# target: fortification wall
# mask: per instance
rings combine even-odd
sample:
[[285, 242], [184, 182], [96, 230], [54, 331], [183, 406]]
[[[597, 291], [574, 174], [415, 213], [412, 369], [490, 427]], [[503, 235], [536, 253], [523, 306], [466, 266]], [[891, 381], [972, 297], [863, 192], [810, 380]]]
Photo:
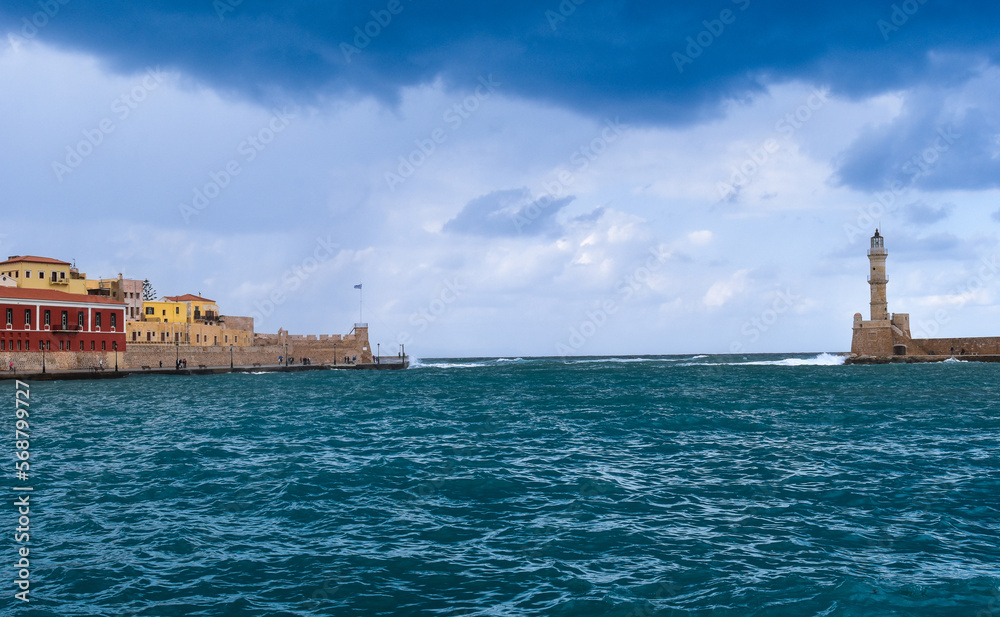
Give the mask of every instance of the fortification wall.
[[[43, 366], [43, 354], [45, 370], [69, 370], [90, 369], [99, 366], [102, 359], [105, 369], [113, 370], [115, 363], [115, 351], [109, 351], [62, 351], [46, 351], [16, 352], [5, 351], [0, 353], [0, 368], [5, 371], [9, 370], [9, 366], [12, 361], [16, 371], [41, 371]], [[118, 358], [119, 366], [123, 366], [123, 353], [118, 351]]]
[[[285, 344], [260, 344], [246, 347], [222, 345], [207, 346], [161, 344], [150, 343], [138, 345], [127, 344], [126, 350], [117, 352], [117, 360], [119, 368], [137, 370], [143, 367], [158, 368], [174, 368], [177, 358], [187, 360], [188, 368], [209, 367], [228, 367], [231, 361], [234, 366], [273, 365], [279, 363], [279, 357], [295, 358], [295, 364], [300, 364], [303, 357], [308, 358], [314, 364], [335, 364], [344, 364], [346, 358], [357, 358], [357, 363], [373, 363], [366, 329], [357, 329], [354, 334], [346, 336], [300, 338], [281, 337]], [[116, 357], [114, 351], [44, 352], [46, 370], [90, 369], [99, 366], [101, 359], [106, 370], [114, 369]], [[0, 352], [0, 368], [7, 370], [12, 360], [17, 371], [41, 371], [43, 352]]]
[[907, 355], [949, 355], [953, 354], [958, 355], [964, 350], [966, 355], [1000, 355], [1000, 337], [961, 337], [955, 338], [912, 339], [912, 343], [920, 351], [912, 351], [908, 346]]
[[889, 321], [878, 321], [874, 322], [868, 321], [862, 322], [856, 319], [854, 325], [851, 353], [856, 355], [877, 356], [884, 356], [891, 355], [894, 341], [894, 334]]

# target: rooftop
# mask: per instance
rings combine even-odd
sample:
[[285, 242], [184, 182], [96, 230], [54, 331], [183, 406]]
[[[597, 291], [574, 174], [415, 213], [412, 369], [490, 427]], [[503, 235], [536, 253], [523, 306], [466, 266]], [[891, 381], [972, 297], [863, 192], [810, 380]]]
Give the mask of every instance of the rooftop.
[[165, 300], [173, 302], [201, 302], [214, 303], [214, 301], [196, 295], [190, 294], [186, 294], [179, 296], [165, 296]]
[[37, 300], [62, 303], [75, 303], [106, 304], [120, 306], [124, 306], [124, 303], [102, 296], [78, 294], [55, 290], [5, 287], [0, 287], [0, 301], [5, 299], [28, 300]]
[[19, 263], [37, 263], [69, 266], [71, 264], [67, 262], [46, 257], [25, 255], [27, 256], [16, 256], [9, 256], [6, 261], [0, 262], [0, 266], [8, 264]]

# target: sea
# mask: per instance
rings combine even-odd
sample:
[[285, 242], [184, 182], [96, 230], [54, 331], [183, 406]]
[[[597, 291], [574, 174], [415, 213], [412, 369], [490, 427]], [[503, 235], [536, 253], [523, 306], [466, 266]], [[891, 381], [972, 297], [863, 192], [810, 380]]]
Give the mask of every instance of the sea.
[[842, 355], [815, 354], [425, 359], [402, 371], [327, 371], [200, 376], [136, 375], [120, 380], [30, 382], [30, 478], [14, 480], [14, 384], [5, 381], [8, 486], [30, 486], [30, 601], [16, 600], [18, 506], [0, 506], [4, 537], [1, 615], [76, 616], [696, 616], [1000, 616], [1000, 364], [958, 362], [845, 367]]

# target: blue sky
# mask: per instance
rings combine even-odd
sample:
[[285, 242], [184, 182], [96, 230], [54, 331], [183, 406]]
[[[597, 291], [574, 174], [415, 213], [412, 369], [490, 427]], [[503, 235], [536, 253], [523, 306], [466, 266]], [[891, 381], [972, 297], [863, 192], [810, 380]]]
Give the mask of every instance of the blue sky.
[[852, 2], [824, 5], [746, 0], [694, 3], [577, 1], [487, 4], [399, 0], [368, 2], [104, 2], [37, 0], [0, 3], [0, 180], [4, 189], [0, 252], [74, 259], [89, 275], [149, 278], [160, 294], [200, 293], [219, 302], [227, 314], [254, 314], [260, 331], [344, 333], [359, 316], [356, 283], [363, 282], [372, 340], [393, 354], [401, 341], [417, 356], [608, 354], [847, 350], [853, 313], [868, 311], [866, 242], [877, 224], [887, 237], [890, 311], [910, 312], [915, 335], [996, 335], [1000, 244], [999, 6], [994, 3]]

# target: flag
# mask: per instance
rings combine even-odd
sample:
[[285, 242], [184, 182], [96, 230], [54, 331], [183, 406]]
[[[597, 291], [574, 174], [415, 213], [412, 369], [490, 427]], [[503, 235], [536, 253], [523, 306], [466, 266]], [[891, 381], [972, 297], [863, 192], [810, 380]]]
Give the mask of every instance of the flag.
[[353, 286], [355, 287], [353, 288], [361, 290], [362, 288], [362, 284], [358, 284]]

